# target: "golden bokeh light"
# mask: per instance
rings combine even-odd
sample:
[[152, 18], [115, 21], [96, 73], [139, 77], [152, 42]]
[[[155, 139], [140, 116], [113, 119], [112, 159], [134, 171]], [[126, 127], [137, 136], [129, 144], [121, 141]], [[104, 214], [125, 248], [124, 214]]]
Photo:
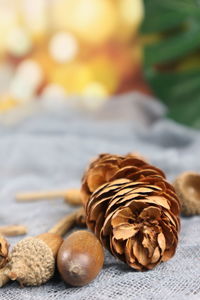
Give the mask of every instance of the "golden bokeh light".
[[79, 38], [87, 43], [96, 44], [100, 44], [106, 42], [110, 38], [115, 31], [117, 24], [117, 13], [116, 8], [112, 0], [54, 0], [52, 10], [54, 24], [55, 28], [62, 30], [68, 30], [74, 33]]
[[0, 0], [0, 66], [13, 71], [11, 72], [2, 71], [10, 76], [5, 75], [6, 80], [3, 84], [6, 88], [0, 88], [4, 92], [0, 96], [0, 111], [16, 105], [31, 102], [35, 98], [39, 98], [47, 104], [58, 98], [66, 99], [72, 96], [80, 96], [80, 105], [93, 110], [99, 108], [109, 96], [135, 88], [134, 78], [139, 72], [142, 56], [137, 31], [143, 17], [144, 11], [142, 0], [33, 0]]

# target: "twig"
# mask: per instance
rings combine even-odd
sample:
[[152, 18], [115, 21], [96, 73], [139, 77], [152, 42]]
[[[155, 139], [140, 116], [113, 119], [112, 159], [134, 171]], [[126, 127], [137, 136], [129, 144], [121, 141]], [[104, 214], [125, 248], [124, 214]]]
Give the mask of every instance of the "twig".
[[48, 191], [34, 192], [22, 193], [18, 193], [16, 196], [16, 201], [19, 202], [28, 202], [39, 201], [45, 199], [49, 199], [64, 198], [65, 202], [75, 206], [77, 205], [77, 206], [82, 204], [81, 197], [81, 193], [79, 189], [69, 189], [65, 190], [56, 190]]
[[77, 215], [78, 217], [81, 213], [82, 215], [82, 206], [81, 208], [75, 211], [70, 214], [67, 215], [63, 218], [54, 226], [48, 231], [51, 233], [55, 233], [62, 236], [71, 228], [75, 225], [77, 224]]
[[9, 225], [7, 226], [0, 226], [0, 234], [1, 234], [5, 236], [16, 236], [25, 235], [27, 232], [27, 228], [25, 226], [21, 225]]

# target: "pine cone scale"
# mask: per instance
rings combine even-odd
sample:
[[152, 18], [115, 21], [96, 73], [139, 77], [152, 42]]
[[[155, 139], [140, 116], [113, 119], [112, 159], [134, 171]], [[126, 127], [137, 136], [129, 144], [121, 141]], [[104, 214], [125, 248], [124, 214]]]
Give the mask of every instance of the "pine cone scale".
[[116, 240], [121, 240], [119, 239], [126, 240], [129, 238], [131, 238], [133, 237], [137, 234], [139, 230], [138, 226], [134, 225], [127, 224], [123, 224], [113, 228], [113, 235]]
[[161, 251], [161, 254], [163, 254], [166, 248], [166, 240], [164, 235], [163, 232], [160, 232], [158, 235], [157, 240], [159, 247]]
[[112, 241], [113, 253], [117, 253], [117, 255], [114, 255], [117, 257], [118, 254], [118, 258], [122, 257], [122, 254], [123, 256], [125, 250], [123, 249], [125, 249], [124, 245], [125, 247], [125, 242], [123, 241], [119, 241], [118, 239], [118, 241], [113, 237], [112, 236]]

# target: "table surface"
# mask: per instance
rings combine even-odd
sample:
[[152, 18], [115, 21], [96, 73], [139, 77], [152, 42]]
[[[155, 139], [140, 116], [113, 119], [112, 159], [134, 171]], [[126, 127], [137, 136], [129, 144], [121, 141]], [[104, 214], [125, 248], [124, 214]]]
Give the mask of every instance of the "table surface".
[[[130, 94], [113, 100], [98, 112], [91, 114], [77, 111], [70, 107], [46, 110], [41, 107], [34, 112], [31, 117], [25, 118], [13, 126], [0, 125], [0, 196], [1, 206], [0, 215], [1, 225], [22, 223], [29, 228], [28, 236], [33, 236], [46, 231], [62, 217], [73, 209], [64, 203], [62, 199], [23, 204], [15, 202], [15, 193], [23, 191], [78, 187], [85, 167], [91, 158], [101, 152], [119, 153], [123, 154], [134, 151], [139, 152], [146, 157], [154, 164], [165, 171], [169, 180], [172, 181], [176, 175], [185, 170], [193, 170], [200, 171], [199, 149], [200, 145], [200, 133], [177, 124], [163, 117], [164, 110], [161, 105], [151, 100], [145, 101], [143, 96], [136, 94]], [[16, 299], [60, 299], [121, 299], [200, 299], [200, 216], [195, 216], [190, 218], [182, 218], [180, 240], [176, 254], [170, 261], [161, 264], [152, 271], [144, 272], [135, 272], [122, 263], [114, 259], [110, 254], [106, 252], [105, 264], [103, 269], [96, 279], [89, 285], [81, 288], [71, 288], [58, 279], [53, 279], [43, 286], [34, 288], [30, 287], [21, 289], [16, 282], [7, 285], [0, 290], [0, 298], [9, 300]], [[10, 237], [8, 242], [12, 245], [20, 239]]]

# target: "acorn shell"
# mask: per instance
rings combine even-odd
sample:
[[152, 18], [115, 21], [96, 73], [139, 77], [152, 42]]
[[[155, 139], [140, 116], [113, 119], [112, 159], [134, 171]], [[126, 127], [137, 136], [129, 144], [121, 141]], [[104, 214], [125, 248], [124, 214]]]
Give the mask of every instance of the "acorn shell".
[[90, 232], [84, 230], [80, 230], [73, 233], [65, 239], [58, 253], [57, 262], [58, 269], [64, 281], [69, 284], [73, 286], [83, 286], [87, 284], [93, 280], [98, 274], [102, 268], [104, 260], [104, 253], [103, 248], [100, 242], [96, 236]]

